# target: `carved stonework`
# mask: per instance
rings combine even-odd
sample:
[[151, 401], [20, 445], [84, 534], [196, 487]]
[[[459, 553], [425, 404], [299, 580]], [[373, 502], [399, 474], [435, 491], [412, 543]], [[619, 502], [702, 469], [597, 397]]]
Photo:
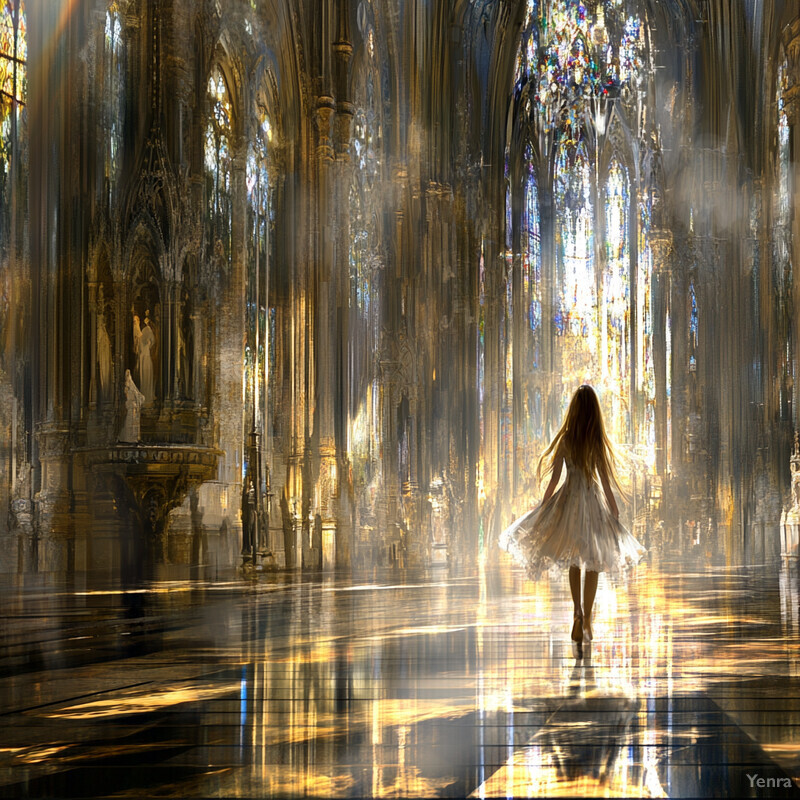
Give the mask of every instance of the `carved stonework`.
[[672, 268], [673, 242], [671, 233], [667, 232], [652, 232], [650, 238], [650, 245], [653, 258], [653, 272], [656, 274], [669, 274]]
[[788, 85], [783, 94], [784, 106], [790, 125], [797, 124], [800, 110], [800, 16], [784, 28], [782, 37], [788, 64]]
[[161, 564], [167, 560], [167, 523], [169, 512], [183, 502], [191, 488], [215, 477], [218, 460], [222, 453], [214, 449], [175, 445], [153, 446], [121, 445], [114, 447], [83, 450], [86, 466], [98, 475], [104, 476], [111, 490], [118, 489], [121, 481], [127, 486], [135, 502], [146, 544], [154, 561]]
[[346, 162], [350, 160], [350, 150], [353, 121], [355, 110], [354, 104], [347, 102], [340, 102], [337, 106], [337, 111], [334, 124], [335, 148], [337, 160]]
[[781, 550], [783, 555], [796, 555], [798, 551], [798, 544], [800, 540], [800, 437], [795, 430], [793, 450], [790, 458], [791, 490], [789, 507], [784, 509], [781, 521]]
[[329, 96], [320, 96], [317, 101], [316, 118], [317, 131], [318, 135], [317, 146], [317, 152], [318, 158], [322, 161], [333, 161], [334, 157], [334, 151], [332, 135], [332, 123], [335, 112], [335, 102], [333, 98]]

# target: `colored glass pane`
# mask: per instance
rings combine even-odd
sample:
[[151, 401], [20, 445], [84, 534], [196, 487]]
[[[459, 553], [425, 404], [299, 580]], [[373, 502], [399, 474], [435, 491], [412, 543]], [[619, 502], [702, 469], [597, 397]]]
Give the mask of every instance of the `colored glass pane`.
[[2, 10], [0, 14], [0, 169], [4, 175], [8, 174], [16, 137], [18, 136], [18, 117], [14, 110], [25, 104], [27, 89], [26, 66], [25, 60], [27, 56], [26, 27], [24, 2], [17, 3], [13, 0], [0, 0]]
[[[252, 416], [260, 434], [266, 436], [265, 421], [269, 418], [270, 376], [268, 365], [269, 345], [267, 341], [268, 295], [267, 275], [270, 255], [271, 198], [269, 180], [269, 147], [272, 135], [271, 125], [265, 108], [259, 105], [256, 110], [254, 130], [247, 152], [245, 182], [249, 207], [248, 216], [249, 234], [246, 307], [247, 342], [252, 352], [250, 362], [246, 364], [248, 388], [252, 405]], [[215, 115], [215, 120], [230, 118], [227, 113]], [[217, 101], [225, 99], [217, 95]]]
[[559, 221], [557, 235], [561, 321], [559, 333], [569, 332], [575, 336], [588, 337], [595, 321], [596, 303], [596, 293], [594, 269], [594, 239], [591, 186], [591, 167], [583, 144], [574, 149], [566, 139], [562, 138], [556, 161], [555, 195], [556, 217]]
[[544, 126], [553, 129], [565, 124], [583, 109], [589, 99], [628, 91], [640, 87], [645, 48], [645, 31], [640, 18], [626, 14], [622, 4], [609, 0], [594, 5], [575, 0], [552, 0], [540, 10], [535, 3], [529, 3], [517, 53], [514, 83], [517, 91], [531, 81], [531, 95], [535, 101], [535, 110]]
[[19, 61], [23, 62], [27, 61], [27, 26], [26, 19], [25, 0], [19, 0], [19, 13], [17, 29], [17, 46], [16, 57]]
[[[349, 195], [349, 323], [351, 334], [347, 357], [347, 449], [352, 469], [353, 483], [361, 500], [357, 503], [359, 518], [372, 524], [371, 510], [375, 486], [380, 474], [379, 459], [382, 391], [379, 384], [377, 355], [380, 345], [381, 248], [379, 195], [376, 184], [380, 176], [381, 144], [378, 112], [379, 74], [376, 60], [378, 45], [372, 26], [364, 29], [362, 58], [354, 80], [355, 111], [350, 151], [351, 175]], [[408, 441], [400, 444], [399, 458], [402, 472], [408, 473]]]
[[9, 58], [14, 58], [16, 53], [15, 40], [15, 20], [16, 12], [13, 0], [6, 0], [3, 4], [2, 18], [0, 18], [0, 52]]
[[530, 358], [533, 367], [539, 367], [541, 354], [542, 301], [541, 270], [541, 244], [538, 188], [529, 153], [527, 161], [522, 226], [522, 263], [523, 275], [522, 286], [525, 314], [532, 337]]
[[650, 242], [650, 221], [652, 205], [649, 194], [639, 204], [639, 240], [637, 264], [637, 369], [639, 389], [644, 402], [644, 418], [641, 422], [637, 440], [643, 446], [648, 465], [652, 470], [655, 466], [655, 371], [653, 349], [652, 280], [653, 257]]
[[592, 170], [585, 146], [564, 135], [559, 142], [555, 164], [554, 191], [556, 230], [556, 306], [554, 316], [554, 327], [558, 342], [561, 379], [561, 414], [565, 413], [574, 388], [584, 382], [596, 383], [598, 375], [598, 345], [597, 290], [595, 273], [592, 174]]
[[122, 123], [124, 104], [124, 90], [122, 22], [117, 3], [113, 1], [106, 13], [104, 32], [104, 73], [105, 135], [107, 140], [105, 162], [106, 174], [110, 194], [114, 189], [119, 173], [122, 145]]
[[603, 280], [603, 370], [605, 381], [605, 405], [611, 417], [607, 421], [615, 440], [619, 443], [630, 440], [627, 425], [629, 405], [629, 373], [630, 369], [629, 314], [630, 301], [629, 278], [630, 257], [629, 248], [629, 193], [627, 172], [616, 157], [611, 162], [605, 189], [606, 265]]
[[15, 65], [13, 60], [0, 55], [0, 90], [9, 97], [13, 96], [14, 90], [14, 83]]
[[231, 166], [230, 135], [231, 106], [226, 84], [219, 68], [214, 66], [208, 82], [209, 110], [210, 112], [205, 134], [205, 162], [207, 174], [207, 193], [209, 212], [209, 221], [212, 227], [212, 241], [220, 242], [226, 255], [230, 252], [231, 223], [230, 180]]
[[2, 14], [0, 18], [0, 91], [11, 99], [15, 99], [20, 105], [25, 102], [27, 86], [26, 70], [27, 46], [27, 39], [24, 3], [20, 1], [19, 5], [12, 0], [4, 0]]

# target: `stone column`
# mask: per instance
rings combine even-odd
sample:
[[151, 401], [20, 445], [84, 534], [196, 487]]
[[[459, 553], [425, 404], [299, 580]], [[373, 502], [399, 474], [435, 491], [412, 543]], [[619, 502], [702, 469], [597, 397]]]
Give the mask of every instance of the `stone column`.
[[[70, 496], [68, 485], [70, 467], [69, 460], [69, 429], [65, 425], [50, 424], [41, 426], [38, 432], [39, 450], [39, 460], [41, 471], [41, 486], [36, 498], [36, 527], [38, 531], [38, 547], [34, 558], [39, 572], [63, 572], [72, 569], [74, 556], [73, 532], [70, 517]], [[32, 556], [35, 550], [31, 543], [25, 542], [25, 553]]]
[[330, 568], [336, 561], [336, 518], [334, 505], [338, 495], [338, 474], [333, 412], [333, 400], [336, 389], [335, 370], [338, 336], [335, 311], [336, 283], [334, 245], [339, 228], [332, 195], [335, 185], [333, 178], [335, 152], [333, 135], [333, 123], [336, 107], [333, 98], [323, 95], [318, 98], [316, 112], [317, 134], [317, 216], [318, 224], [316, 248], [317, 254], [317, 300], [314, 350], [317, 379], [315, 427], [319, 430], [319, 469], [316, 482], [313, 512], [321, 517], [322, 532], [321, 536], [322, 552], [318, 553], [312, 546], [313, 567], [325, 566]]
[[655, 410], [656, 470], [662, 481], [662, 492], [666, 492], [671, 465], [669, 458], [670, 449], [668, 439], [669, 404], [672, 400], [668, 397], [667, 389], [671, 382], [671, 375], [667, 372], [670, 367], [667, 361], [667, 343], [672, 275], [672, 238], [669, 232], [652, 230], [650, 240], [653, 263], [651, 294], [652, 332], [653, 338], [652, 345], [654, 364], [656, 401]]
[[[791, 226], [790, 263], [794, 265], [800, 264], [800, 203], [796, 201], [796, 194], [800, 188], [800, 160], [796, 157], [800, 150], [800, 90], [800, 16], [783, 29], [783, 41], [788, 63], [789, 85], [783, 96], [787, 116], [790, 127], [790, 152], [792, 156], [789, 181]], [[793, 318], [789, 321], [790, 329], [790, 340], [789, 345], [792, 375], [791, 401], [792, 429], [797, 430], [800, 426], [800, 414], [798, 408], [798, 382], [797, 343], [800, 339], [800, 314], [795, 310], [800, 309], [800, 280], [795, 279], [791, 289], [790, 302], [793, 309]]]

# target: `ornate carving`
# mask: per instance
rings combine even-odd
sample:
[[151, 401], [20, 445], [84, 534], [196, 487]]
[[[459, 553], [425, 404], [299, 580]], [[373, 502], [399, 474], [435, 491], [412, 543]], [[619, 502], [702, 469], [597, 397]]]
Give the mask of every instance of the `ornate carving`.
[[[173, 228], [178, 221], [179, 203], [175, 177], [167, 154], [157, 129], [152, 129], [148, 139], [140, 166], [138, 179], [134, 184], [128, 200], [125, 229], [132, 232], [135, 228], [134, 221], [138, 217], [145, 215], [153, 221], [160, 236], [162, 247], [166, 250], [171, 238]], [[171, 274], [164, 274], [168, 280], [174, 280], [175, 276]], [[167, 273], [171, 272], [168, 264], [162, 264]]]
[[88, 466], [93, 467], [104, 465], [164, 465], [215, 468], [221, 452], [215, 449], [173, 445], [145, 445], [131, 446], [120, 444], [113, 447], [84, 450]]
[[334, 158], [334, 152], [332, 140], [332, 122], [335, 111], [335, 102], [333, 98], [329, 96], [324, 95], [319, 97], [317, 101], [316, 122], [318, 135], [317, 148], [318, 157], [323, 161], [332, 161]]
[[654, 273], [666, 274], [670, 272], [673, 253], [673, 242], [671, 233], [662, 231], [652, 231], [650, 239], [650, 245], [653, 257], [653, 269]]
[[785, 27], [782, 33], [783, 42], [789, 68], [788, 73], [788, 85], [783, 93], [784, 107], [789, 121], [791, 125], [797, 124], [800, 110], [800, 18], [798, 18]]

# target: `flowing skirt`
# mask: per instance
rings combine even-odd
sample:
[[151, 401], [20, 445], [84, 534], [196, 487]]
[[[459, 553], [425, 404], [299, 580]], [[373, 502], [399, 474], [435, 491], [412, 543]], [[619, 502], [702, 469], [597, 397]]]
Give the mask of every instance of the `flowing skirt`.
[[582, 474], [573, 470], [568, 472], [566, 481], [550, 498], [516, 520], [500, 534], [499, 546], [510, 554], [514, 561], [525, 568], [530, 579], [535, 581], [549, 571], [562, 570], [574, 565], [586, 570], [616, 573], [639, 562], [646, 551], [636, 539], [612, 514], [597, 482], [588, 482]]

